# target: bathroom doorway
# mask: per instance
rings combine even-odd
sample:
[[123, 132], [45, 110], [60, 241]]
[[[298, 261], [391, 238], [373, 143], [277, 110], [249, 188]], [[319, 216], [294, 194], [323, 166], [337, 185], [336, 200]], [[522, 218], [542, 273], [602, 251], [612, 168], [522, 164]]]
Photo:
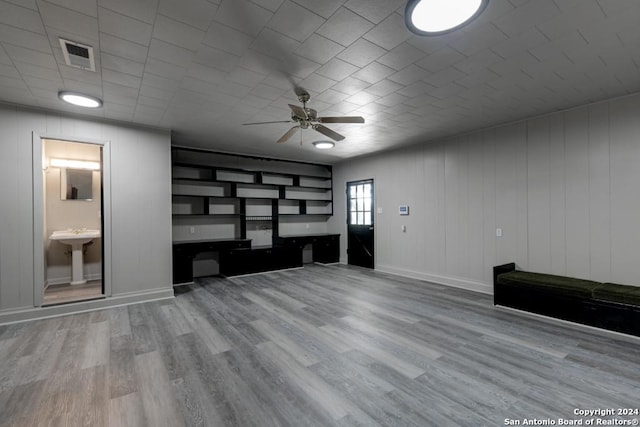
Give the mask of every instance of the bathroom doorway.
[[[38, 162], [36, 152], [41, 152], [40, 168], [34, 168], [34, 231], [41, 236], [40, 242], [34, 237], [35, 263], [41, 267], [42, 276], [36, 273], [34, 300], [36, 306], [48, 306], [100, 299], [108, 295], [105, 261], [105, 210], [105, 179], [105, 148], [108, 153], [108, 144], [81, 142], [42, 137], [38, 144], [34, 137], [34, 167]], [[42, 220], [39, 231], [37, 216], [40, 211]], [[37, 170], [43, 171], [39, 181], [36, 176]], [[38, 186], [41, 197], [37, 200]], [[42, 260], [37, 256], [42, 253]]]

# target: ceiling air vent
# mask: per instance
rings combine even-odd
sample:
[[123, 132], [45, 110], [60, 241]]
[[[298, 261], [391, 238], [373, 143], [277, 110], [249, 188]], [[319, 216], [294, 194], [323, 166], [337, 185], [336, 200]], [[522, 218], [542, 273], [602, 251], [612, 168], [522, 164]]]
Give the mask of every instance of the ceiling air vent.
[[95, 62], [93, 48], [90, 46], [60, 38], [59, 40], [63, 53], [66, 64], [72, 67], [78, 68], [95, 72]]

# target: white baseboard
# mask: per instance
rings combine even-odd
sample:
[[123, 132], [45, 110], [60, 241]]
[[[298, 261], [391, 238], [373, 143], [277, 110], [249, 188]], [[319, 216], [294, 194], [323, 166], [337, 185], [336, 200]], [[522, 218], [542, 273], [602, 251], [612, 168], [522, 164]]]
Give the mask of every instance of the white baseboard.
[[100, 299], [59, 305], [46, 307], [34, 307], [18, 309], [0, 311], [0, 325], [56, 317], [110, 308], [127, 305], [174, 298], [173, 286], [169, 288], [149, 291], [133, 292]]
[[485, 294], [492, 295], [493, 293], [493, 286], [485, 283], [470, 280], [456, 277], [437, 275], [426, 273], [413, 271], [384, 265], [377, 265], [374, 270], [386, 273], [414, 279], [422, 280], [442, 285], [465, 289]]

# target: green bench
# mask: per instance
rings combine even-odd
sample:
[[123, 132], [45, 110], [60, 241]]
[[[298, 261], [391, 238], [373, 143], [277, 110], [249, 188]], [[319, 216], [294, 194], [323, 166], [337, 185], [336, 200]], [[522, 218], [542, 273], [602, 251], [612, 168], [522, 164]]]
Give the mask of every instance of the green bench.
[[598, 282], [576, 278], [517, 270], [514, 263], [494, 267], [494, 304], [518, 309], [624, 333], [640, 336], [640, 287], [627, 285]]

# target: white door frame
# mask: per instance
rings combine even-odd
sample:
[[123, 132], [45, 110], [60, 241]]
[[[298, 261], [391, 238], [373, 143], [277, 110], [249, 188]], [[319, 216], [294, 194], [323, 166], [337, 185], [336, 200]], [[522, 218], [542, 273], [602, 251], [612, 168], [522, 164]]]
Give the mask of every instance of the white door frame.
[[43, 174], [43, 139], [48, 139], [96, 145], [102, 146], [102, 235], [103, 249], [102, 253], [104, 294], [106, 298], [112, 295], [111, 269], [111, 164], [110, 141], [51, 135], [43, 135], [33, 132], [32, 137], [33, 183], [33, 243], [34, 301], [34, 307], [41, 307], [44, 302], [45, 262], [44, 243], [46, 236], [44, 236], [44, 210], [43, 193], [44, 189]]

